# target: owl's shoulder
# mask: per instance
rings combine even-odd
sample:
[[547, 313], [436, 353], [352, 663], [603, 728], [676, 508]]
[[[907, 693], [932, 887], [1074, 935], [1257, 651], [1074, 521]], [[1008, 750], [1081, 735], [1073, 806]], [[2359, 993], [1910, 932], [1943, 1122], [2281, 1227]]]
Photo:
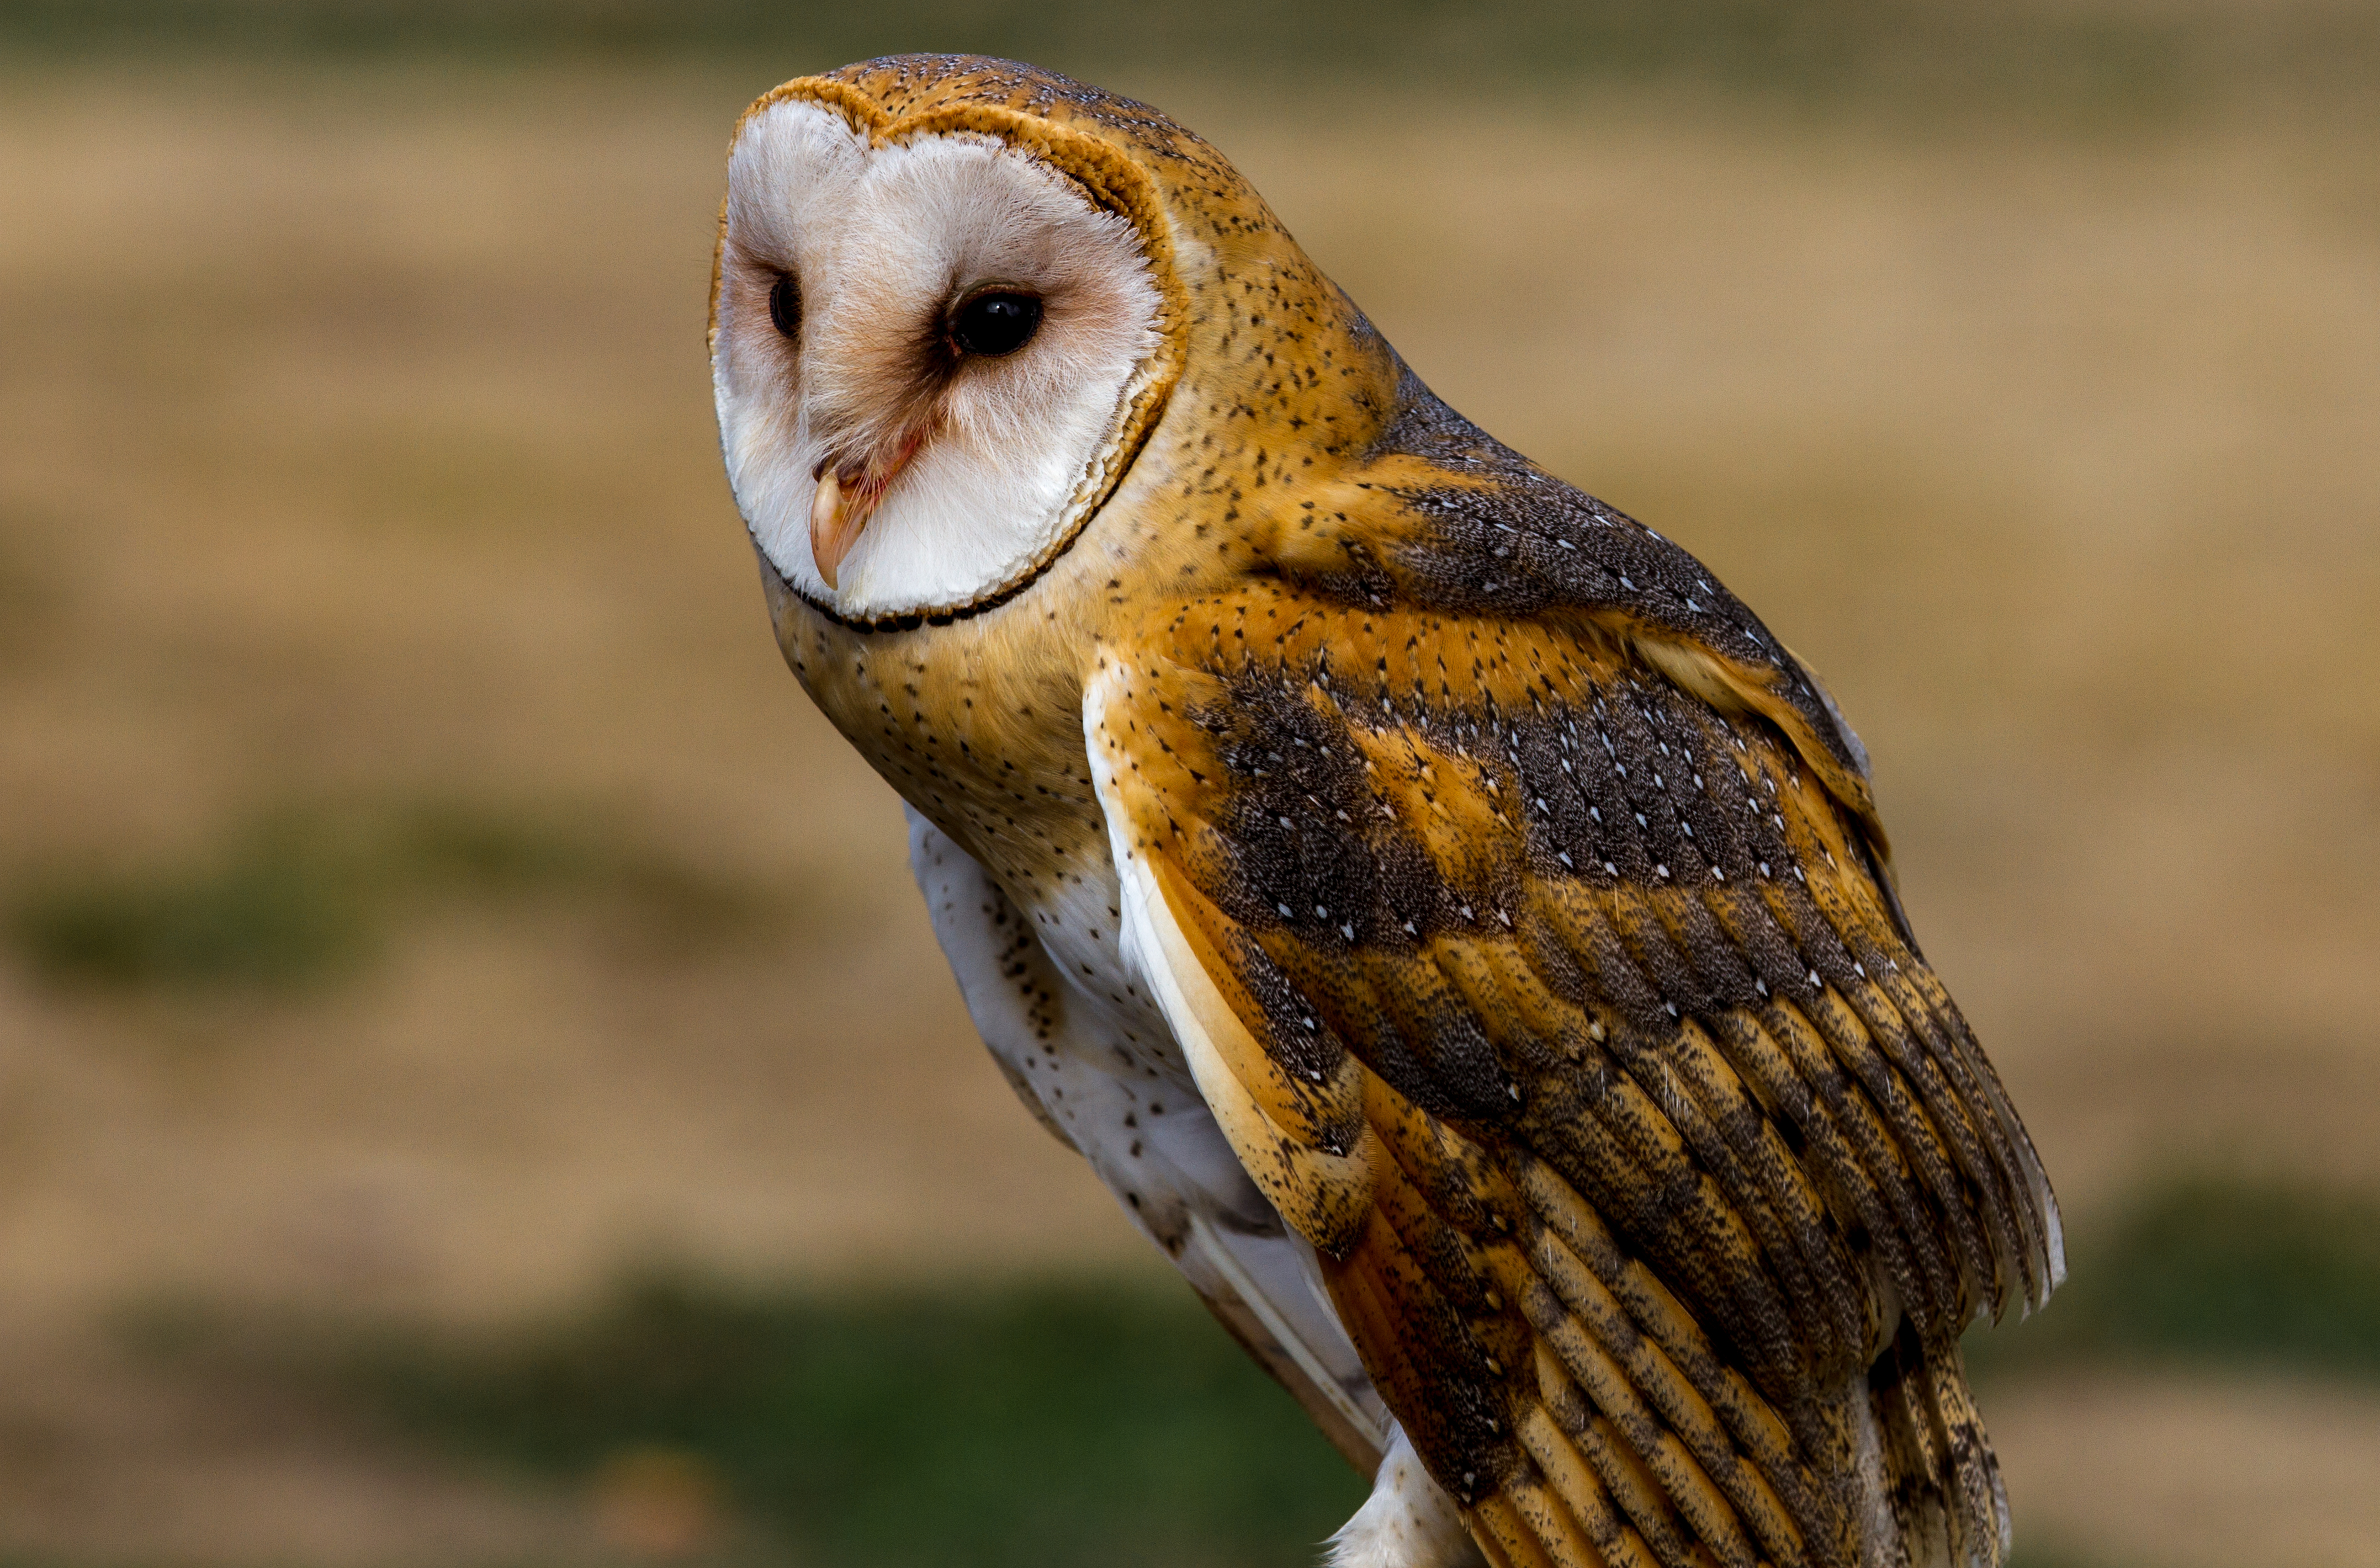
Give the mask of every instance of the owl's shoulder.
[[1822, 752], [1864, 810], [1866, 754], [1815, 677], [1717, 575], [1683, 546], [1541, 467], [1456, 413], [1402, 366], [1394, 402], [1325, 514], [1281, 530], [1257, 573], [1350, 608], [1422, 617], [1446, 634], [1504, 628], [1589, 629], [1634, 647], [1699, 696], [1729, 690], [1759, 694], [1756, 703]]

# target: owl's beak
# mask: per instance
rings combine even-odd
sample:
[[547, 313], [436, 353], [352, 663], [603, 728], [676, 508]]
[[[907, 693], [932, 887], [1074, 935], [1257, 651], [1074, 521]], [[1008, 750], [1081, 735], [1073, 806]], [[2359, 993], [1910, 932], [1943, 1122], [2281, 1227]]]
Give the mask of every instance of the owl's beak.
[[846, 490], [839, 470], [820, 469], [809, 519], [810, 541], [816, 567], [828, 588], [838, 588], [839, 566], [864, 527], [872, 506], [862, 502], [857, 488]]
[[857, 540], [893, 479], [906, 465], [923, 440], [925, 432], [916, 431], [902, 438], [888, 451], [872, 452], [860, 460], [826, 460], [820, 464], [809, 522], [810, 541], [817, 568], [828, 589], [837, 589], [840, 566]]

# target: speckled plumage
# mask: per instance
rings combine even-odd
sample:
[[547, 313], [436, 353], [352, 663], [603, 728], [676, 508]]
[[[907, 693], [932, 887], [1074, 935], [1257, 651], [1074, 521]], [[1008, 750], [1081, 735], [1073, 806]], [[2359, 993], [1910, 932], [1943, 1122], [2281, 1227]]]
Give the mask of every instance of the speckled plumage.
[[[1154, 111], [1027, 66], [936, 55], [864, 63], [771, 95], [832, 106], [873, 138], [983, 134], [1034, 151], [1138, 229], [1163, 301], [1156, 351], [1086, 481], [1097, 502], [1028, 575], [930, 614], [852, 617], [763, 564], [781, 646], [806, 690], [918, 814], [919, 873], [978, 1021], [1026, 1100], [1086, 1154], [1212, 1305], [1359, 1464], [1387, 1447], [1391, 1416], [1493, 1563], [1993, 1564], [2006, 1549], [2006, 1506], [1958, 1364], [1957, 1335], [1977, 1314], [2043, 1300], [2062, 1268], [2055, 1205], [2021, 1122], [1899, 911], [1859, 744], [1811, 675], [1690, 554], [1501, 447], [1431, 396], [1220, 154]], [[1162, 1176], [1143, 1176], [1150, 1104], [1196, 1114]], [[1291, 1301], [1301, 1260], [1319, 1272], [1330, 1309]]]

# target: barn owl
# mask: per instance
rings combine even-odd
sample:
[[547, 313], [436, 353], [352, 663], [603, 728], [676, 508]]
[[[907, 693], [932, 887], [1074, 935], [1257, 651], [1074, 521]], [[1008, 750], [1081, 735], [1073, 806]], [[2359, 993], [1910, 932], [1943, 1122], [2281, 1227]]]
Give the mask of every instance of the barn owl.
[[1920, 952], [1893, 889], [1863, 748], [1810, 671], [1687, 551], [1505, 448], [1435, 398], [1218, 151], [1155, 110], [1034, 67], [974, 57], [906, 55], [795, 80], [760, 98], [735, 127], [713, 273], [710, 352], [725, 470], [759, 554], [779, 646], [806, 692], [908, 804], [912, 865], [976, 1025], [1024, 1104], [1087, 1162], [1220, 1319], [1375, 1486], [1330, 1549], [1342, 1568], [1988, 1567], [2007, 1550], [2008, 1510], [1960, 1362], [1959, 1334], [1980, 1316], [2040, 1305], [2064, 1269], [2058, 1212], [2036, 1155], [1990, 1063]]

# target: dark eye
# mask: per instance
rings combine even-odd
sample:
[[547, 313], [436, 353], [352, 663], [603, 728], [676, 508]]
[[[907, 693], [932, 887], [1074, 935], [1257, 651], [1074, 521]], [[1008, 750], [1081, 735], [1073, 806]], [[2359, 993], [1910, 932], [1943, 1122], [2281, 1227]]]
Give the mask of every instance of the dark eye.
[[987, 291], [965, 300], [953, 317], [950, 331], [952, 339], [965, 354], [986, 356], [1009, 355], [1026, 344], [1033, 336], [1042, 318], [1042, 300], [1030, 294], [1009, 291]]
[[789, 340], [797, 337], [800, 317], [800, 300], [798, 288], [791, 274], [779, 274], [769, 295], [770, 317], [776, 329]]

